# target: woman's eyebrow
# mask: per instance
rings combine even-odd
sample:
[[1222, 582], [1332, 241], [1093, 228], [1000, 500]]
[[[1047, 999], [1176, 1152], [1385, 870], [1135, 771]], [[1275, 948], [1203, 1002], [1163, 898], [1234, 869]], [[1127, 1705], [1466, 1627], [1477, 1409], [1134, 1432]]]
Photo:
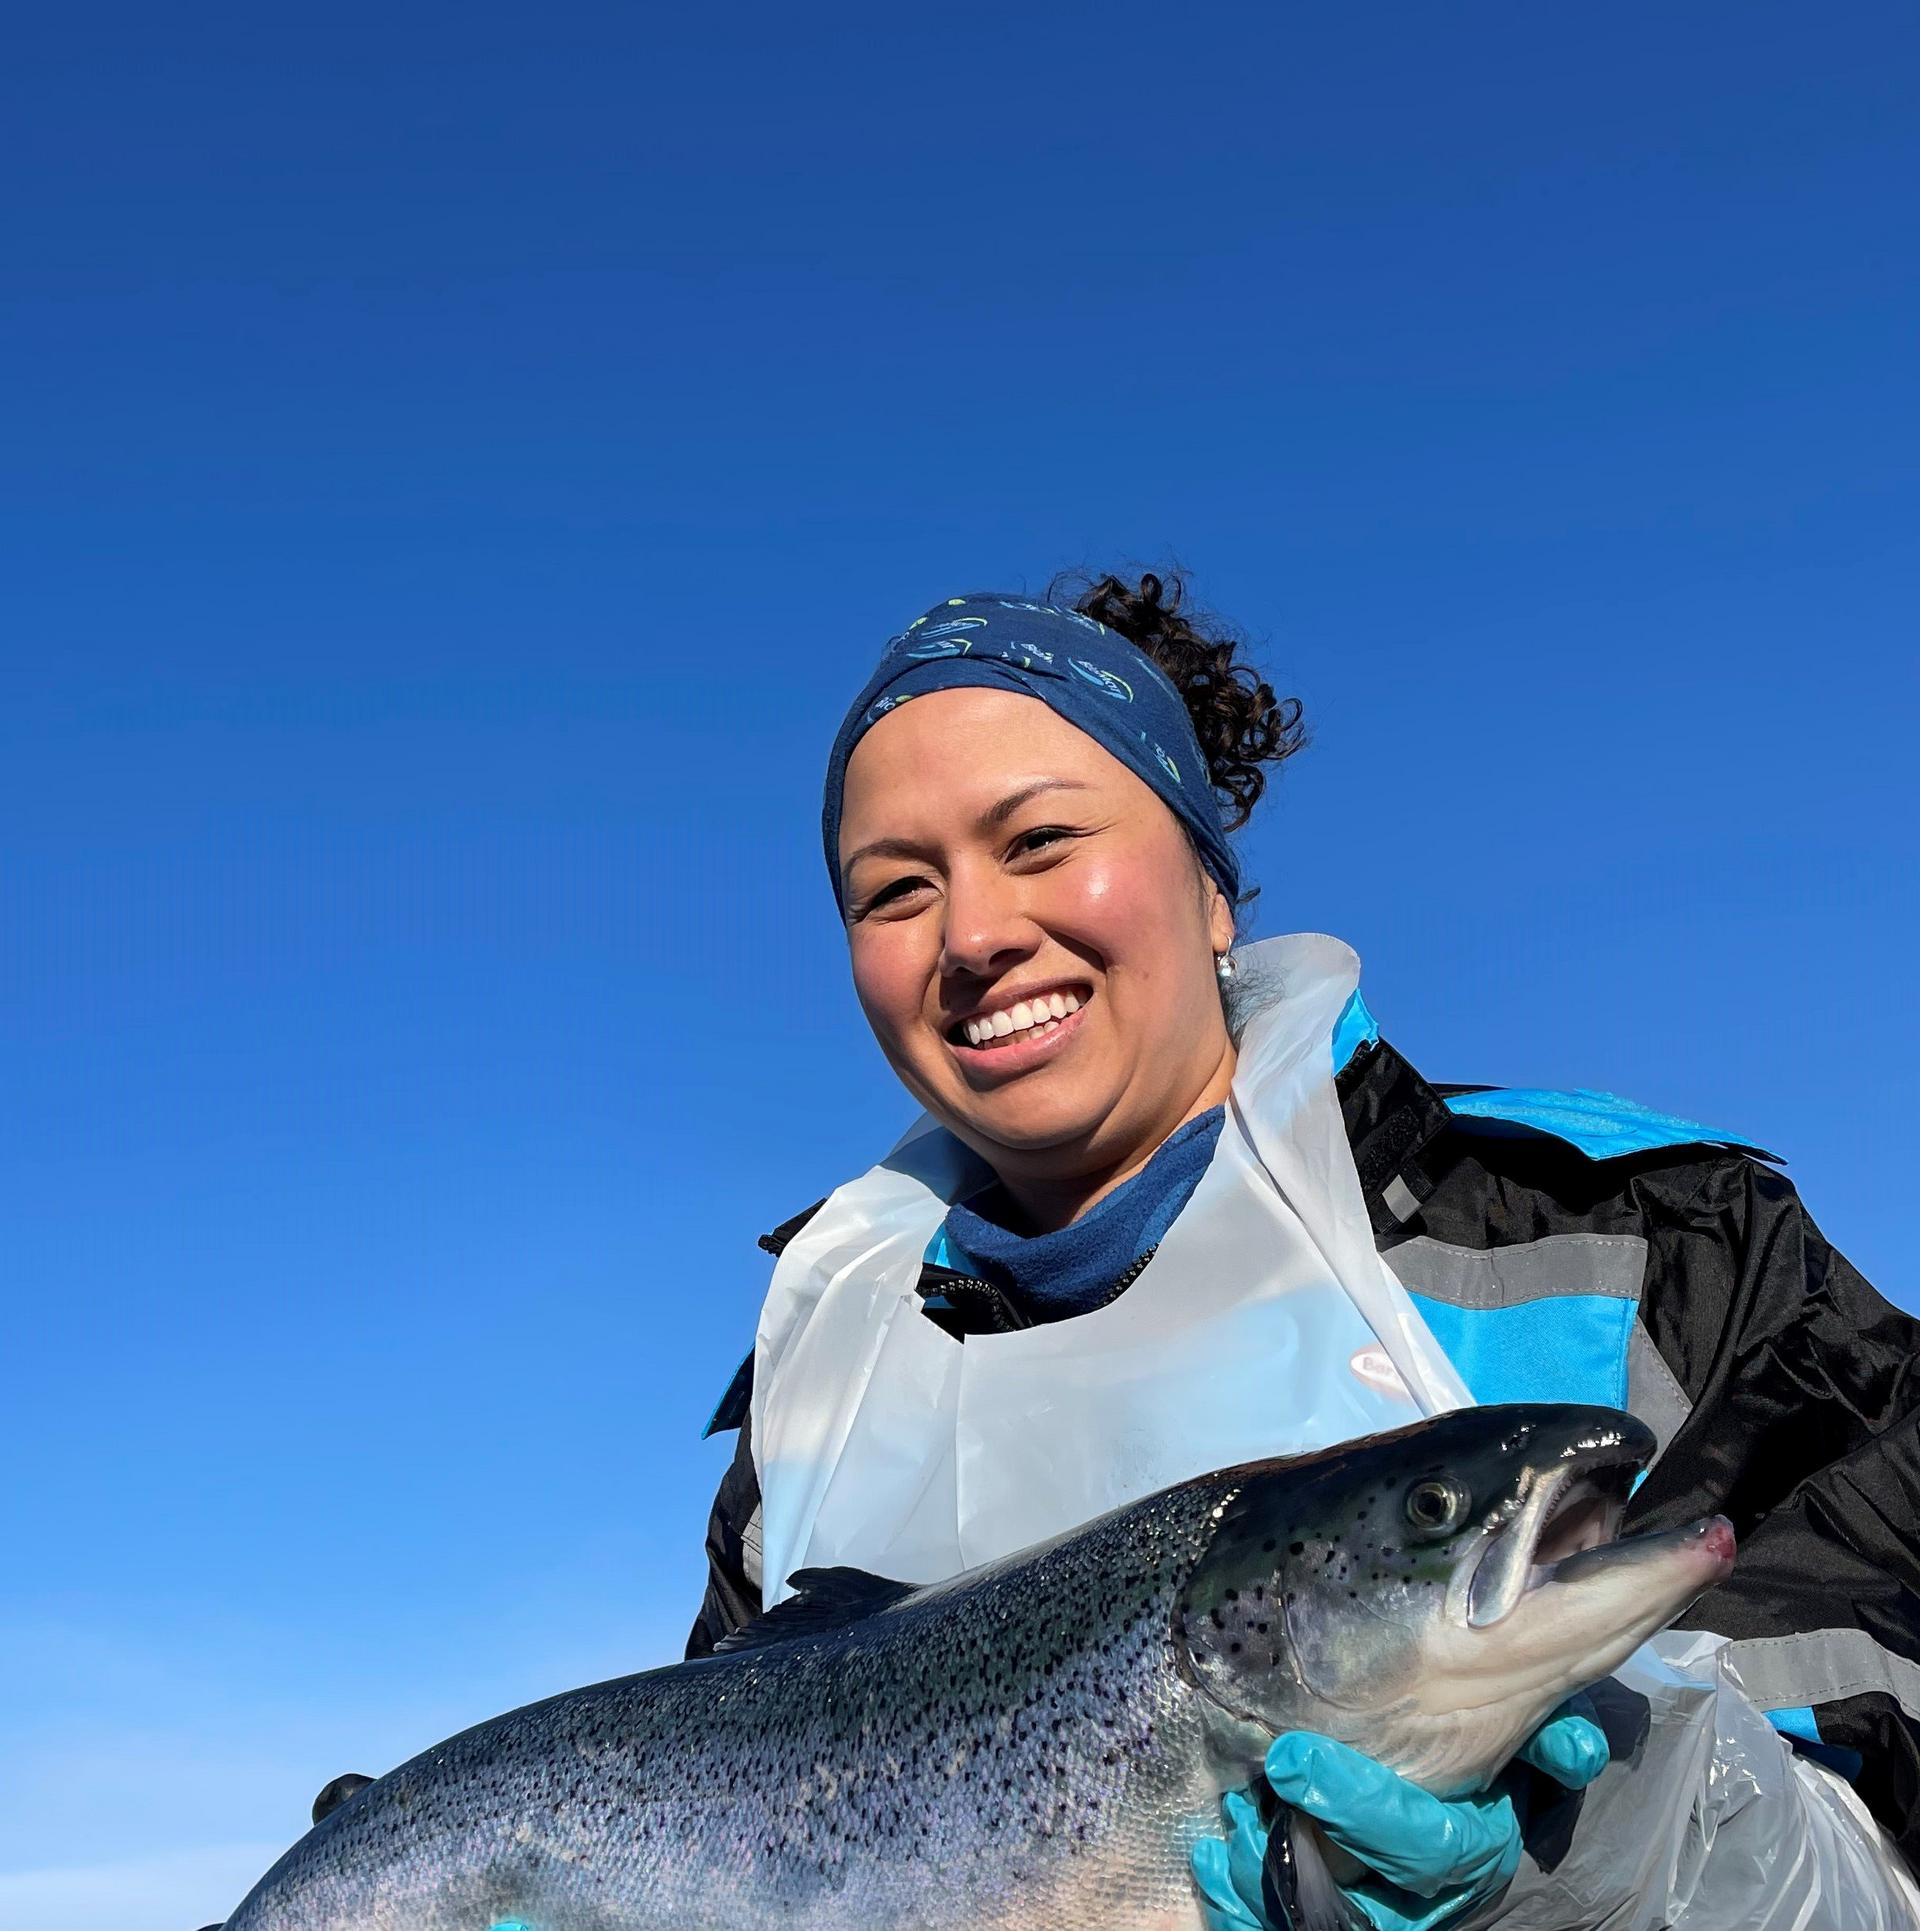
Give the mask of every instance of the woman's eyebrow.
[[894, 837], [888, 837], [870, 841], [848, 855], [842, 866], [843, 879], [851, 874], [853, 867], [864, 858], [879, 856], [911, 858], [923, 858], [927, 855], [926, 848], [912, 840]]
[[1025, 786], [1008, 795], [983, 815], [982, 824], [990, 828], [1001, 826], [1024, 805], [1040, 794], [1056, 789], [1085, 791], [1093, 788], [1083, 781], [1055, 778], [1043, 778]]

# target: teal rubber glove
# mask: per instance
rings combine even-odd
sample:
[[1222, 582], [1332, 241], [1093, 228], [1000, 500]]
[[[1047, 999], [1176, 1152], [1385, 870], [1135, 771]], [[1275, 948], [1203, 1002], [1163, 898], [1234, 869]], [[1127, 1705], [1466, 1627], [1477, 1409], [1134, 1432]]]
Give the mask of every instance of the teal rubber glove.
[[[1356, 1919], [1377, 1931], [1429, 1931], [1495, 1894], [1513, 1876], [1522, 1851], [1521, 1831], [1511, 1797], [1501, 1786], [1457, 1801], [1437, 1798], [1351, 1747], [1304, 1731], [1280, 1736], [1266, 1754], [1265, 1775], [1282, 1802], [1316, 1819], [1329, 1839], [1348, 1851], [1373, 1874], [1343, 1889]], [[1225, 1839], [1204, 1839], [1193, 1848], [1192, 1865], [1209, 1931], [1278, 1931], [1262, 1908], [1262, 1872], [1269, 1836], [1251, 1796], [1235, 1791], [1224, 1800], [1229, 1832]], [[1517, 1756], [1569, 1789], [1582, 1789], [1605, 1769], [1609, 1754], [1604, 1734], [1588, 1719], [1564, 1708], [1534, 1734]]]

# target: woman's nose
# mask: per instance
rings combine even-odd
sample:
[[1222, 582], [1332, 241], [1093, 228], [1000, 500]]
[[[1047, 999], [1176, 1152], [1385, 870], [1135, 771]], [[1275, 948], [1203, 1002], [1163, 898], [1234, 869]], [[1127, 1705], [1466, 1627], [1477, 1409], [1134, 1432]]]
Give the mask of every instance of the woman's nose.
[[996, 871], [997, 875], [971, 876], [959, 871], [950, 876], [945, 904], [939, 967], [942, 974], [990, 978], [1035, 951], [1040, 935], [1024, 904], [1019, 882]]

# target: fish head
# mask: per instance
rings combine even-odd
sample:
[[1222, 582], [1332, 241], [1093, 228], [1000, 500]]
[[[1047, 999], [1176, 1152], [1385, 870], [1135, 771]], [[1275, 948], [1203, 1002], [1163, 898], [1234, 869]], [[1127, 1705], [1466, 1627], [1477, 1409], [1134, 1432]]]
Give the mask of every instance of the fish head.
[[1179, 1602], [1176, 1635], [1184, 1666], [1219, 1710], [1262, 1731], [1311, 1730], [1350, 1743], [1430, 1789], [1449, 1793], [1481, 1787], [1561, 1700], [1604, 1677], [1732, 1566], [1733, 1530], [1717, 1516], [1668, 1533], [1616, 1539], [1631, 1487], [1656, 1449], [1651, 1431], [1626, 1413], [1596, 1407], [1531, 1404], [1466, 1408], [1306, 1458], [1247, 1466], [1213, 1511], [1218, 1522]]

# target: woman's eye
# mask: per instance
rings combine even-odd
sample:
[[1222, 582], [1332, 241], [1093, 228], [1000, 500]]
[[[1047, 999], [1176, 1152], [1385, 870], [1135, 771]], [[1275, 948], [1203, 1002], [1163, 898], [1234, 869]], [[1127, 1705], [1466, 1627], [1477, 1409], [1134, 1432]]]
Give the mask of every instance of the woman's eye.
[[1072, 835], [1066, 828], [1054, 826], [1043, 826], [1019, 835], [1014, 842], [1015, 853], [1025, 855], [1040, 852]]
[[890, 881], [867, 899], [860, 912], [863, 917], [870, 913], [904, 901], [928, 884], [922, 877], [910, 876]]

